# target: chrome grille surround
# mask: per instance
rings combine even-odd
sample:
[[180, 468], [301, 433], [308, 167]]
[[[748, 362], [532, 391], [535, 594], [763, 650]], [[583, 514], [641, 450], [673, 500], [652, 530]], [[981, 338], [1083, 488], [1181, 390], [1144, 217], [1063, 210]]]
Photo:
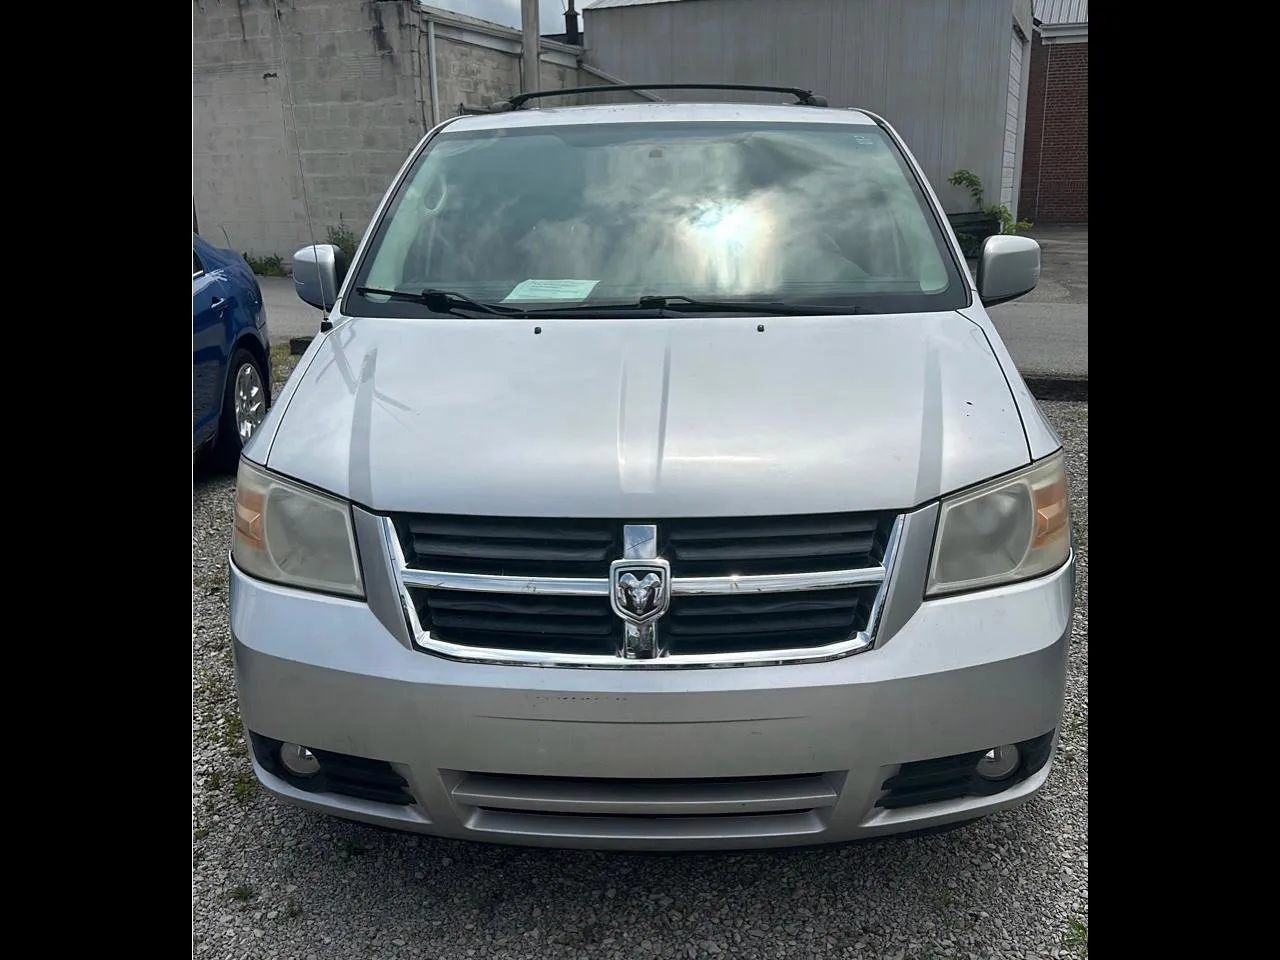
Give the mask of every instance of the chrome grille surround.
[[[824, 661], [864, 652], [873, 647], [903, 533], [903, 515], [892, 520], [879, 564], [849, 569], [734, 576], [670, 576], [668, 587], [672, 602], [689, 597], [733, 598], [876, 587], [865, 624], [839, 641], [812, 646], [684, 653], [659, 639], [636, 656], [634, 624], [625, 623], [616, 649], [612, 653], [483, 646], [454, 642], [425, 627], [413, 591], [451, 591], [461, 596], [486, 594], [525, 598], [597, 598], [609, 605], [612, 589], [609, 577], [516, 576], [417, 569], [408, 564], [394, 518], [380, 517], [381, 535], [414, 646], [419, 650], [461, 661], [530, 666], [605, 669], [658, 669], [731, 667]], [[623, 526], [623, 552], [637, 555], [620, 559], [653, 558], [656, 525], [640, 524]], [[663, 637], [661, 619], [656, 624], [657, 637]]]

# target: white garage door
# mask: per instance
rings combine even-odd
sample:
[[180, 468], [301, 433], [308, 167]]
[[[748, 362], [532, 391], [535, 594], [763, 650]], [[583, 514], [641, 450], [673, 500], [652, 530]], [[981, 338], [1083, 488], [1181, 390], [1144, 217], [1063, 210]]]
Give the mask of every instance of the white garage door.
[[1014, 194], [1016, 181], [1017, 145], [1018, 124], [1022, 98], [1022, 69], [1024, 53], [1024, 42], [1016, 29], [1012, 31], [1008, 89], [1000, 196], [1000, 202], [1010, 209], [1014, 209]]

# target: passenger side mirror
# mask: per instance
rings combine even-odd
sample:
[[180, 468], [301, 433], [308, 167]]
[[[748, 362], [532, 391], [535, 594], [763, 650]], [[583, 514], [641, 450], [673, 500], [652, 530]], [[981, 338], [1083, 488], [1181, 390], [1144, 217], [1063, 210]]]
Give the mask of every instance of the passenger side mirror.
[[297, 295], [305, 302], [326, 311], [332, 309], [336, 302], [338, 290], [344, 280], [348, 267], [346, 256], [340, 248], [331, 244], [316, 244], [304, 247], [294, 253], [292, 263], [294, 284]]
[[1040, 248], [1037, 242], [1027, 237], [1008, 235], [988, 236], [981, 249], [976, 277], [979, 296], [985, 307], [1013, 300], [1029, 292], [1037, 285], [1040, 273]]

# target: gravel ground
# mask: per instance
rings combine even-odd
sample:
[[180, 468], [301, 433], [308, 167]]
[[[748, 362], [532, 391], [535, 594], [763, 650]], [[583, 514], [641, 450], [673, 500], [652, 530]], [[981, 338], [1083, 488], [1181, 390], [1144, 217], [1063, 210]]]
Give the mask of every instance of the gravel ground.
[[1074, 501], [1079, 577], [1063, 735], [1052, 776], [1036, 800], [946, 835], [781, 852], [666, 855], [550, 851], [463, 843], [386, 832], [288, 807], [258, 790], [249, 765], [238, 716], [228, 632], [225, 565], [233, 497], [233, 479], [197, 474], [193, 489], [193, 940], [195, 956], [214, 958], [547, 958], [811, 958], [816, 957], [955, 958], [1087, 956], [1088, 885], [1087, 548], [1088, 403], [1044, 403], [1067, 445]]

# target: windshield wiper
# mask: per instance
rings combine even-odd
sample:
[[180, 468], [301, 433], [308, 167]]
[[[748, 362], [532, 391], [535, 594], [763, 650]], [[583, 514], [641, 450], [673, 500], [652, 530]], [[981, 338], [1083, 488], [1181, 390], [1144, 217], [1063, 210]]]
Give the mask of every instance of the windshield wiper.
[[797, 304], [783, 301], [743, 300], [701, 300], [681, 295], [663, 296], [642, 296], [637, 301], [587, 303], [526, 309], [482, 302], [456, 292], [428, 289], [419, 293], [358, 286], [355, 291], [362, 295], [370, 294], [423, 305], [434, 312], [467, 316], [461, 310], [507, 317], [547, 317], [633, 310], [656, 311], [668, 310], [677, 313], [738, 313], [797, 316], [838, 314], [849, 315], [859, 313], [858, 308], [851, 305], [834, 307]]
[[524, 311], [478, 301], [459, 293], [434, 289], [428, 289], [418, 293], [367, 287], [357, 287], [356, 292], [362, 295], [369, 294], [388, 297], [395, 300], [420, 304], [437, 313], [464, 315], [457, 312], [460, 309], [500, 316], [522, 316]]
[[642, 296], [637, 301], [621, 303], [617, 302], [590, 303], [574, 306], [549, 307], [523, 311], [521, 315], [538, 316], [623, 310], [668, 310], [680, 313], [710, 313], [715, 312], [802, 316], [806, 315], [837, 314], [850, 315], [858, 312], [857, 308], [849, 305], [839, 307], [809, 306], [781, 301], [743, 300], [700, 300], [681, 295], [666, 296]]

